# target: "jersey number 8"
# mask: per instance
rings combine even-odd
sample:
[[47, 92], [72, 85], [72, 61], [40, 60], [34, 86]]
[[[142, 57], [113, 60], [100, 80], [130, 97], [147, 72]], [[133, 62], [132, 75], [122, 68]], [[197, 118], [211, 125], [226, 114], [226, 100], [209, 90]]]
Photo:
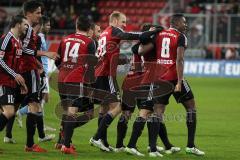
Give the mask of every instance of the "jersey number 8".
[[170, 56], [170, 52], [169, 54], [170, 50], [170, 38], [163, 38], [162, 40], [161, 55], [162, 58], [169, 58]]
[[106, 36], [102, 37], [101, 37], [98, 42], [98, 48], [96, 53], [96, 57], [99, 57], [97, 58], [102, 57], [106, 54], [106, 40], [107, 42]]

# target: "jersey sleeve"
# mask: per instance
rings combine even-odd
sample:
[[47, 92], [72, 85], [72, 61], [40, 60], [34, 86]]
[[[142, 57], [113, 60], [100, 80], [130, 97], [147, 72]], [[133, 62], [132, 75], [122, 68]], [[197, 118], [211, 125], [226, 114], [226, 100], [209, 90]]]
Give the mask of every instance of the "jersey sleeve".
[[187, 38], [184, 34], [180, 34], [178, 41], [178, 47], [182, 47], [187, 48]]
[[62, 59], [61, 53], [62, 47], [62, 40], [59, 45], [57, 53], [59, 56], [59, 58], [55, 60], [55, 64], [57, 68], [58, 67], [61, 65]]
[[122, 40], [138, 40], [141, 33], [139, 32], [140, 33], [134, 32], [136, 33], [132, 32], [125, 32], [119, 28], [115, 27], [113, 27], [112, 32], [112, 36], [116, 37]]
[[95, 55], [96, 49], [96, 45], [94, 41], [91, 41], [88, 45], [88, 53], [92, 55]]
[[29, 44], [30, 40], [31, 42], [31, 37], [33, 33], [33, 28], [29, 26], [28, 27], [27, 32], [23, 40], [23, 45], [22, 49], [24, 54], [32, 55], [36, 55], [37, 51], [35, 51], [29, 47], [30, 42]]
[[11, 35], [10, 37], [8, 33], [6, 37], [5, 35], [5, 37], [0, 39], [0, 67], [10, 75], [14, 78], [17, 76], [17, 72], [16, 74], [15, 71], [10, 68], [5, 62], [4, 59], [5, 53], [8, 47], [11, 47], [11, 41], [10, 43]]

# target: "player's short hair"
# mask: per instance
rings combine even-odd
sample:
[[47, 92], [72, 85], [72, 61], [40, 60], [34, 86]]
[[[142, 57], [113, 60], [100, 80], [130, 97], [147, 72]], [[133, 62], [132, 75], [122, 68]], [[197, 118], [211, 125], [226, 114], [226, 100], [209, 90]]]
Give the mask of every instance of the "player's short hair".
[[184, 15], [180, 13], [172, 15], [170, 20], [170, 24], [174, 24], [178, 21], [183, 17], [184, 17]]
[[15, 15], [17, 16], [13, 16], [10, 21], [9, 26], [10, 28], [14, 28], [16, 25], [17, 24], [21, 24], [24, 18], [25, 20], [26, 18], [26, 17], [22, 15]]
[[109, 17], [109, 21], [112, 22], [114, 18], [115, 19], [119, 19], [122, 15], [126, 15], [124, 13], [117, 11], [113, 11]]
[[76, 25], [77, 29], [81, 30], [82, 31], [87, 31], [93, 27], [94, 27], [94, 25], [90, 19], [88, 17], [84, 16], [79, 16], [76, 21]]
[[145, 23], [141, 26], [141, 30], [142, 32], [147, 31], [152, 27], [152, 24], [150, 23]]
[[90, 29], [95, 30], [95, 25], [97, 24], [92, 23], [90, 27]]
[[23, 4], [23, 11], [26, 16], [26, 13], [31, 12], [29, 13], [33, 13], [36, 9], [40, 7], [43, 8], [43, 4], [35, 0], [30, 0], [24, 3]]

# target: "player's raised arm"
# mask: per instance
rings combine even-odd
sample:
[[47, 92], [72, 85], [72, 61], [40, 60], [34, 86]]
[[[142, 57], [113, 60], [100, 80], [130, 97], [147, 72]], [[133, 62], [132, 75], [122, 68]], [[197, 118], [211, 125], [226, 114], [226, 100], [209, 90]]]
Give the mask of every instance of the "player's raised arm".
[[146, 31], [141, 34], [139, 38], [140, 42], [139, 48], [138, 49], [138, 53], [141, 55], [143, 55], [149, 52], [153, 49], [154, 49], [154, 38], [153, 38], [155, 34], [156, 34], [163, 30], [163, 29], [164, 28], [160, 27], [155, 29], [154, 30]]
[[122, 40], [138, 40], [141, 33], [139, 32], [140, 33], [136, 32], [125, 32], [121, 29], [116, 27], [114, 27], [112, 32], [112, 36], [113, 36], [117, 37]]
[[37, 52], [37, 56], [46, 56], [51, 59], [55, 60], [60, 57], [58, 55], [56, 52], [42, 51], [38, 50]]

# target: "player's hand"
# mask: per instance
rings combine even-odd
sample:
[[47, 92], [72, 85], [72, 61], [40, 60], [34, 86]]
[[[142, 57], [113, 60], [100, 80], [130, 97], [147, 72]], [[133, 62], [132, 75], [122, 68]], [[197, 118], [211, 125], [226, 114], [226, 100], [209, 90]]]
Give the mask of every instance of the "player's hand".
[[150, 27], [149, 31], [153, 31], [157, 28], [154, 27]]
[[178, 82], [175, 87], [174, 93], [175, 92], [181, 92], [181, 90], [182, 82]]
[[48, 54], [47, 54], [49, 58], [55, 60], [61, 57], [55, 52], [48, 52]]
[[43, 66], [37, 59], [36, 63], [37, 61], [37, 66], [39, 70], [43, 70]]
[[15, 82], [16, 80], [17, 84], [23, 86], [25, 83], [25, 81], [23, 77], [19, 74], [18, 73], [16, 77], [15, 78]]
[[39, 76], [40, 75], [44, 72], [43, 68], [42, 68], [38, 69]]
[[27, 94], [28, 93], [28, 89], [25, 83], [24, 84], [20, 86], [21, 95], [22, 94]]

